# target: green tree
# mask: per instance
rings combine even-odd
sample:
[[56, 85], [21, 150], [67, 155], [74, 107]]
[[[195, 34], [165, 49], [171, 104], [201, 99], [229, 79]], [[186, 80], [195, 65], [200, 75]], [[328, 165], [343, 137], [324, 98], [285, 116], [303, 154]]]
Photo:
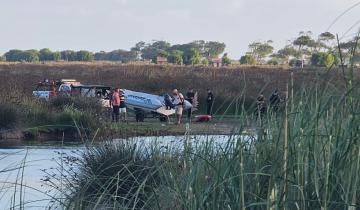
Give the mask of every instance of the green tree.
[[289, 61], [289, 65], [293, 67], [301, 67], [303, 64], [302, 60], [301, 60], [294, 58]]
[[201, 64], [207, 66], [209, 65], [209, 59], [205, 57], [203, 57], [201, 61]]
[[202, 57], [200, 53], [200, 50], [196, 48], [193, 48], [189, 51], [191, 52], [191, 56], [190, 60], [192, 65], [195, 65], [200, 63], [202, 59]]
[[271, 55], [272, 58], [277, 58], [275, 59], [281, 60], [285, 63], [289, 63], [290, 58], [293, 57], [300, 57], [298, 56], [298, 52], [292, 45], [288, 45], [278, 51], [277, 53]]
[[171, 44], [165, 41], [156, 41], [151, 44], [149, 44], [145, 45], [141, 51], [141, 56], [143, 59], [156, 61], [156, 57], [158, 56], [159, 51], [168, 51], [169, 47], [170, 49]]
[[58, 61], [61, 60], [61, 52], [57, 51], [53, 53], [53, 59], [54, 61]]
[[79, 61], [92, 61], [94, 58], [94, 56], [92, 52], [84, 50], [79, 50], [81, 51], [77, 51], [76, 54], [76, 60]]
[[54, 60], [53, 52], [49, 49], [47, 48], [43, 48], [45, 49], [41, 49], [39, 52], [39, 60], [42, 61], [50, 61]]
[[99, 60], [116, 61], [120, 61], [125, 63], [131, 61], [137, 60], [137, 56], [136, 52], [119, 49], [120, 50], [115, 50], [110, 52], [106, 52], [102, 51], [95, 53], [94, 58], [94, 60]]
[[29, 62], [38, 62], [39, 60], [39, 51], [34, 49], [30, 49], [32, 50], [27, 50], [23, 52], [23, 60]]
[[299, 52], [303, 47], [310, 45], [313, 40], [309, 34], [304, 34], [301, 32], [300, 31], [299, 37], [298, 37], [293, 41], [293, 45], [298, 47]]
[[6, 61], [5, 56], [0, 56], [0, 62], [3, 61], [5, 61], [5, 59]]
[[329, 32], [323, 32], [325, 33], [321, 33], [319, 36], [319, 39], [322, 44], [323, 42], [323, 46], [327, 47], [329, 49], [331, 48], [330, 43], [331, 41], [335, 40], [335, 35]]
[[163, 50], [159, 50], [157, 54], [157, 56], [166, 58], [170, 55], [169, 54], [167, 51]]
[[257, 61], [255, 57], [251, 54], [247, 54], [245, 55], [240, 58], [240, 64], [255, 65], [257, 64]]
[[140, 59], [142, 54], [141, 53], [144, 48], [146, 44], [144, 41], [139, 41], [141, 42], [136, 43], [134, 47], [132, 47], [130, 51], [134, 53], [136, 58], [136, 60]]
[[172, 52], [174, 50], [178, 50], [183, 52], [183, 63], [188, 65], [191, 64], [192, 53], [193, 55], [192, 49], [198, 49], [201, 56], [204, 57], [208, 58], [209, 61], [212, 58], [217, 58], [220, 54], [224, 52], [225, 47], [225, 43], [215, 42], [216, 41], [207, 42], [203, 40], [197, 40], [192, 42], [184, 44], [179, 44], [171, 46], [168, 50], [168, 52]]
[[269, 65], [279, 65], [279, 60], [277, 58], [273, 58], [271, 59], [266, 63]]
[[75, 51], [71, 50], [67, 50], [59, 52], [61, 53], [61, 58], [66, 61], [76, 61], [77, 57], [77, 53]]
[[178, 50], [173, 50], [169, 56], [168, 55], [168, 60], [170, 63], [179, 64], [177, 65], [182, 65], [183, 63], [183, 55], [184, 53], [182, 51]]
[[317, 53], [314, 53], [311, 57], [310, 62], [311, 60], [311, 65], [316, 66], [322, 65], [320, 64], [324, 62], [322, 61], [323, 57], [323, 53], [321, 52]]
[[231, 63], [231, 62], [230, 58], [229, 58], [227, 53], [225, 53], [222, 58], [222, 64], [226, 66], [230, 65]]
[[181, 51], [183, 55], [182, 54], [183, 59], [183, 63], [187, 65], [191, 64], [192, 51], [190, 50], [193, 48], [199, 49], [197, 45], [192, 42], [192, 43], [183, 44], [179, 44], [171, 46], [169, 49], [170, 52], [175, 51]]
[[94, 60], [104, 61], [105, 60], [109, 60], [109, 56], [107, 52], [103, 51], [99, 51], [101, 52], [96, 52], [94, 55]]
[[205, 43], [203, 49], [204, 47], [203, 56], [204, 56], [208, 58], [216, 58], [222, 53], [223, 53], [226, 47], [225, 43], [218, 42], [212, 41]]
[[272, 45], [271, 46], [272, 41], [270, 40], [266, 42], [254, 42], [249, 45], [249, 48], [251, 52], [251, 54], [253, 54], [258, 62], [259, 62], [267, 56], [272, 53], [274, 49]]
[[13, 50], [10, 50], [4, 54], [6, 61], [13, 62], [20, 61], [24, 59], [23, 57], [24, 54], [22, 50], [15, 49], [11, 49]]
[[319, 52], [312, 54], [311, 59], [311, 64], [314, 66], [322, 66], [331, 67], [332, 65], [336, 65], [338, 62], [336, 56], [332, 53]]

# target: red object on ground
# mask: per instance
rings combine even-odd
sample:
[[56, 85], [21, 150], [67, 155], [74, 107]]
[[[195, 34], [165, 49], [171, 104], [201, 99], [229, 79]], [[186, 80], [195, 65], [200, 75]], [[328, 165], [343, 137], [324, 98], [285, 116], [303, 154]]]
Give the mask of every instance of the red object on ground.
[[209, 122], [212, 118], [212, 116], [208, 115], [199, 115], [194, 117], [197, 119], [196, 122]]

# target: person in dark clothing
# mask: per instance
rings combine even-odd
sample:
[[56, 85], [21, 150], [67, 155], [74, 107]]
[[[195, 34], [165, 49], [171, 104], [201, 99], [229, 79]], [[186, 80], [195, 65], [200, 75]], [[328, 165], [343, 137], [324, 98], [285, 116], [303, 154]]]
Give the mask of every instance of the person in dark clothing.
[[[193, 105], [195, 94], [193, 89], [191, 88], [190, 88], [186, 95], [186, 100], [192, 104]], [[188, 119], [191, 119], [192, 111], [192, 109], [188, 109], [188, 114], [187, 112]]]
[[262, 118], [263, 116], [266, 112], [266, 105], [265, 98], [263, 94], [260, 94], [257, 99], [257, 103], [256, 101], [257, 105], [256, 114], [257, 115]]
[[275, 90], [272, 94], [269, 99], [271, 109], [275, 112], [277, 112], [278, 111], [281, 100], [280, 96], [279, 95], [278, 89], [275, 89]]
[[207, 115], [212, 115], [212, 109], [214, 101], [214, 96], [211, 90], [209, 89], [207, 89], [207, 100], [206, 98], [207, 104]]
[[120, 116], [123, 122], [127, 122], [127, 113], [125, 99], [124, 92], [122, 91], [120, 91], [119, 94], [120, 99], [119, 110], [121, 116]]
[[164, 100], [165, 104], [167, 110], [174, 109], [175, 107], [176, 106], [172, 103], [172, 99], [170, 95], [169, 94], [165, 94], [164, 96]]

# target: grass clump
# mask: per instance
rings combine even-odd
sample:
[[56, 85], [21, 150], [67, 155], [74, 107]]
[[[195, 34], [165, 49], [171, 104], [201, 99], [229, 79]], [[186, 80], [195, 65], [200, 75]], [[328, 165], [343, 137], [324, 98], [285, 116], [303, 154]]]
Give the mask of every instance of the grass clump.
[[90, 147], [82, 154], [80, 158], [66, 157], [64, 161], [68, 164], [76, 166], [77, 170], [69, 170], [57, 179], [67, 177], [66, 187], [62, 194], [65, 194], [66, 200], [62, 205], [69, 209], [149, 209], [149, 205], [148, 201], [152, 199], [153, 193], [159, 182], [158, 160], [156, 156], [148, 156], [136, 148], [136, 146], [124, 143], [105, 143], [97, 147]]
[[12, 106], [6, 103], [1, 103], [0, 106], [0, 129], [4, 129], [13, 127], [18, 121], [18, 113], [16, 109]]
[[101, 103], [97, 98], [77, 97], [61, 96], [57, 96], [59, 97], [52, 98], [50, 101], [50, 106], [56, 109], [64, 109], [68, 107], [72, 107], [78, 110], [86, 112], [93, 114], [97, 114], [99, 115], [104, 112], [104, 108]]

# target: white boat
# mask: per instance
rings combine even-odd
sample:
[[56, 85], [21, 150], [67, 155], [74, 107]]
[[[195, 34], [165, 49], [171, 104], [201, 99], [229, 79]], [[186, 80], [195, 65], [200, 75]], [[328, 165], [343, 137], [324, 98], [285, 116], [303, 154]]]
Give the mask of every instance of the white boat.
[[[126, 106], [130, 109], [136, 110], [140, 110], [146, 112], [153, 112], [157, 113], [161, 115], [168, 116], [174, 114], [175, 114], [175, 109], [173, 108], [166, 107], [165, 100], [165, 96], [162, 96], [139, 92], [123, 89], [123, 94], [124, 92]], [[191, 103], [186, 100], [184, 102], [184, 110], [187, 110], [192, 108], [193, 107]]]

